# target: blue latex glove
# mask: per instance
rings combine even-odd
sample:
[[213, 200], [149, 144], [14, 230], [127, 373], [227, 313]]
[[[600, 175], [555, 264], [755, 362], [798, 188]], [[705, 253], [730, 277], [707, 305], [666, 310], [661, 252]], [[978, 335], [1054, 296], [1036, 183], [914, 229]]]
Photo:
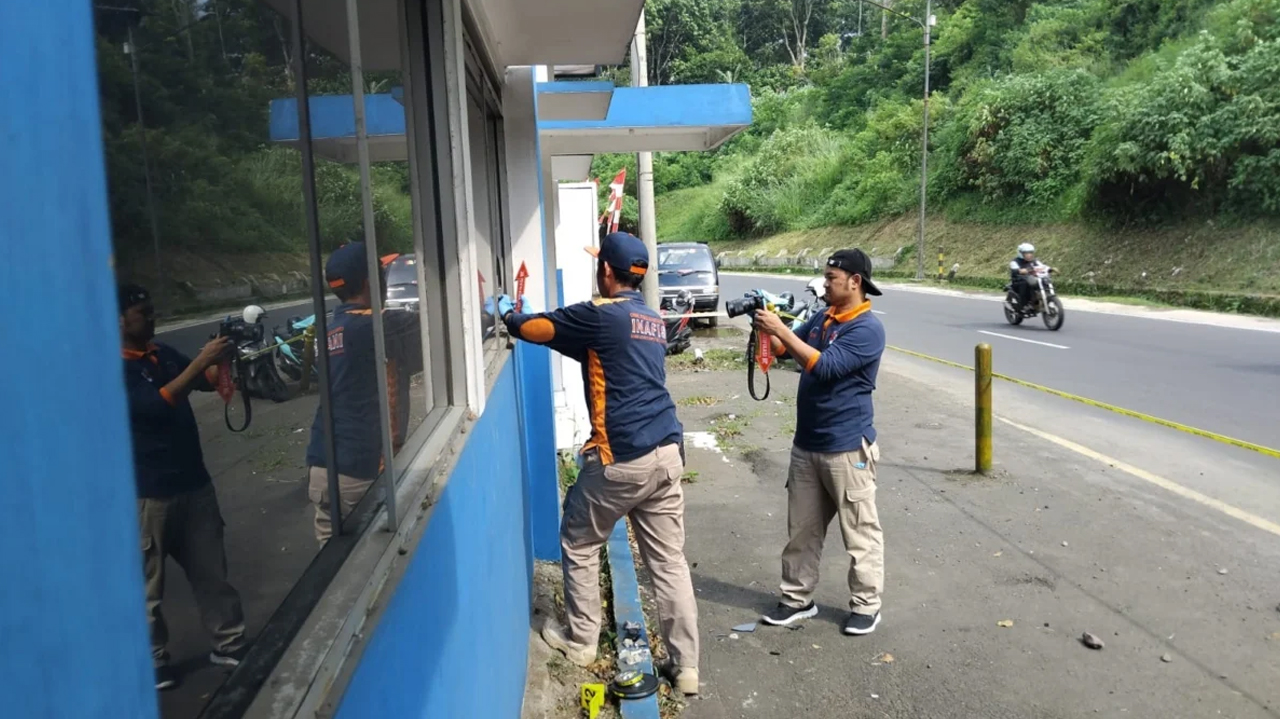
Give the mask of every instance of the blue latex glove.
[[509, 314], [515, 310], [515, 304], [511, 297], [505, 294], [498, 297], [497, 302], [497, 308], [499, 318], [504, 318]]
[[494, 301], [492, 297], [486, 297], [484, 302], [483, 311], [486, 315], [493, 316], [495, 311]]
[[531, 314], [535, 312], [526, 296], [522, 295], [519, 299], [519, 312], [526, 314]]

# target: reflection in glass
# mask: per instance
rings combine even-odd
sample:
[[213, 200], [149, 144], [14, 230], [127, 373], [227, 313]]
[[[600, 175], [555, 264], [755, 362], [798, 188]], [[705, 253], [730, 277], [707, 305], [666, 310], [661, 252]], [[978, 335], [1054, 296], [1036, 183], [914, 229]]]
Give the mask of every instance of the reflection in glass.
[[[187, 465], [173, 465], [163, 479], [196, 492], [154, 492], [139, 476], [139, 529], [152, 612], [154, 636], [163, 638], [155, 655], [182, 669], [159, 702], [166, 719], [195, 717], [228, 676], [226, 669], [254, 641], [319, 549], [311, 490], [313, 431], [318, 405], [318, 352], [331, 352], [330, 337], [315, 337], [317, 312], [343, 331], [343, 350], [372, 318], [347, 323], [361, 308], [332, 295], [318, 308], [305, 298], [312, 284], [297, 139], [272, 137], [269, 128], [273, 104], [292, 102], [296, 92], [289, 22], [259, 0], [133, 0], [96, 6], [99, 89], [117, 279], [149, 288], [156, 353], [142, 340], [129, 383], [149, 391], [174, 415], [188, 413], [191, 422], [138, 420], [135, 451], [181, 456]], [[393, 449], [407, 446], [429, 409], [422, 373], [421, 268], [412, 253], [414, 234], [409, 166], [404, 155], [381, 157], [371, 168], [378, 253], [393, 256], [386, 269], [387, 387], [377, 386], [372, 353], [351, 358], [352, 377], [334, 375], [334, 390], [376, 410], [338, 432], [338, 464], [363, 461], [360, 480], [368, 480], [382, 466], [378, 393], [390, 398]], [[355, 145], [352, 137], [313, 142], [323, 259], [362, 236], [360, 177], [350, 154], [332, 148]], [[231, 366], [230, 401], [217, 392], [172, 392], [173, 406], [161, 393], [214, 336], [238, 327]], [[341, 50], [308, 44], [308, 91], [313, 95], [351, 95], [351, 76]], [[410, 83], [399, 70], [366, 74], [367, 97], [386, 96]], [[186, 443], [178, 453], [147, 444], [146, 437], [182, 428]], [[206, 571], [220, 547], [225, 550], [225, 578]], [[234, 586], [242, 598], [240, 621], [232, 613], [225, 586]], [[190, 389], [212, 389], [203, 374]], [[245, 415], [244, 395], [251, 401], [252, 421]]]

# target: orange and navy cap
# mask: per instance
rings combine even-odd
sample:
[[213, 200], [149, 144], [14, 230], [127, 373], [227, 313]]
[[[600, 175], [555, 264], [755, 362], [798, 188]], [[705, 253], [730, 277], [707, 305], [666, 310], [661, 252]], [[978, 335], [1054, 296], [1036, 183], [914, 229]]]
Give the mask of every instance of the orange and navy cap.
[[617, 232], [606, 235], [599, 247], [586, 247], [586, 251], [616, 269], [642, 276], [646, 274], [649, 264], [649, 256], [648, 249], [640, 239], [626, 232]]
[[362, 242], [354, 242], [342, 246], [332, 253], [325, 267], [325, 279], [331, 289], [347, 287], [356, 293], [360, 292], [368, 276], [366, 245]]

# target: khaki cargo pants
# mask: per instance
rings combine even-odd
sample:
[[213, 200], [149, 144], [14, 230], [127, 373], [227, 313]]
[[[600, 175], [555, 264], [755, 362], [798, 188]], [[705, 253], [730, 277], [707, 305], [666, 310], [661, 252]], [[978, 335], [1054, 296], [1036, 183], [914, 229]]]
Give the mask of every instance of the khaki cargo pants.
[[172, 557], [184, 571], [192, 589], [204, 626], [211, 636], [214, 650], [232, 653], [245, 645], [245, 627], [241, 599], [229, 582], [224, 540], [224, 525], [213, 485], [208, 484], [201, 488], [164, 499], [141, 498], [137, 500], [144, 568], [147, 613], [154, 665], [161, 666], [168, 662], [167, 648], [168, 630], [161, 609], [165, 584], [166, 557]]
[[875, 503], [876, 467], [879, 457], [878, 446], [865, 440], [861, 449], [840, 453], [816, 453], [792, 447], [788, 484], [788, 542], [782, 553], [782, 591], [785, 605], [799, 607], [810, 603], [819, 578], [819, 563], [828, 525], [837, 515], [844, 543], [851, 560], [847, 579], [851, 595], [850, 610], [871, 616], [880, 610], [884, 579], [883, 535]]
[[699, 639], [697, 629], [697, 607], [689, 569], [683, 550], [685, 536], [683, 492], [680, 481], [684, 467], [677, 444], [663, 446], [638, 459], [603, 466], [596, 452], [589, 453], [577, 480], [565, 497], [561, 529], [562, 564], [569, 638], [575, 642], [596, 646], [602, 621], [599, 576], [600, 551], [619, 519], [629, 514], [641, 557], [652, 575], [662, 636], [675, 667], [697, 668], [699, 657]]
[[[333, 534], [330, 506], [327, 468], [321, 467], [310, 467], [309, 476], [308, 496], [315, 508], [314, 529], [317, 540], [321, 543], [326, 542]], [[376, 480], [370, 479], [360, 479], [339, 473], [339, 496], [343, 521], [348, 517]]]

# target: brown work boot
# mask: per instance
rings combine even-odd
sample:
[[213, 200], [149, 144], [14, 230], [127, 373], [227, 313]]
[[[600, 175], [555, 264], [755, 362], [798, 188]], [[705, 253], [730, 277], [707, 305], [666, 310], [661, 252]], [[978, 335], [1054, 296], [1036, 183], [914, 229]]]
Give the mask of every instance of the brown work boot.
[[572, 641], [568, 638], [567, 631], [554, 620], [549, 618], [544, 624], [541, 631], [541, 636], [550, 647], [561, 652], [574, 664], [581, 667], [586, 667], [595, 662], [598, 656], [597, 647]]

